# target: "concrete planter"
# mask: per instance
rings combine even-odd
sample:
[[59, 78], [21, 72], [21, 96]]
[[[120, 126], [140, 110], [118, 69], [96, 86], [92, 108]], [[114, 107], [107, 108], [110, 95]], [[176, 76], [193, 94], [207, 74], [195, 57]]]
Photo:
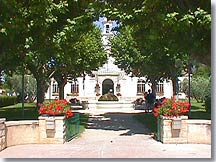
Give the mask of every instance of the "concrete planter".
[[39, 119], [39, 132], [40, 136], [39, 138], [40, 142], [38, 143], [65, 143], [66, 139], [66, 133], [65, 116], [40, 116]]
[[174, 144], [181, 143], [187, 143], [187, 133], [188, 129], [187, 124], [188, 116], [170, 117], [160, 116], [158, 123], [158, 139], [163, 143], [176, 143]]

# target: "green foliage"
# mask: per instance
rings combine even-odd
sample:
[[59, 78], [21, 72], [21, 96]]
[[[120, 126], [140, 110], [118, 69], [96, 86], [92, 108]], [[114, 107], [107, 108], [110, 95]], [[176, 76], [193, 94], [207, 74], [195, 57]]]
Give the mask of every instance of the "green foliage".
[[[54, 68], [56, 69], [54, 75], [55, 80], [59, 83], [59, 87], [63, 87], [67, 80], [68, 75], [69, 76], [73, 78], [86, 75], [86, 73], [90, 73], [93, 70], [95, 70], [103, 64], [107, 59], [107, 55], [104, 50], [103, 47], [101, 40], [101, 30], [91, 24], [89, 24], [88, 30], [86, 29], [82, 29], [79, 27], [80, 23], [78, 26], [73, 26], [73, 30], [67, 29], [69, 33], [65, 33], [62, 37], [62, 35], [58, 35], [58, 37], [56, 41], [60, 41], [58, 43], [58, 47], [59, 57], [54, 58]], [[63, 88], [58, 92], [62, 93]], [[64, 96], [63, 93], [62, 96]]]
[[[137, 66], [139, 66], [139, 62], [143, 61], [140, 50], [139, 49], [136, 41], [134, 40], [133, 35], [134, 29], [129, 26], [126, 26], [122, 27], [117, 35], [111, 39], [112, 49], [112, 56], [115, 57], [116, 61], [115, 62], [120, 68], [125, 70], [128, 74], [129, 73]], [[122, 57], [123, 56], [125, 57]]]
[[[12, 96], [15, 92], [16, 95], [21, 97], [22, 95], [22, 75], [15, 74], [11, 76], [12, 77], [8, 76], [6, 78], [6, 82], [4, 83], [4, 87], [7, 88], [7, 92], [11, 94]], [[36, 82], [35, 78], [31, 75], [25, 75], [24, 78], [24, 97], [28, 97], [26, 98], [29, 102], [33, 102], [35, 97], [36, 97]]]
[[[48, 87], [50, 79], [57, 70], [59, 74], [63, 73], [63, 76], [67, 76], [69, 70], [71, 74], [77, 73], [79, 74], [83, 71], [95, 68], [101, 63], [100, 58], [104, 59], [104, 55], [96, 55], [103, 52], [96, 46], [91, 44], [92, 48], [83, 50], [81, 56], [74, 51], [74, 47], [77, 42], [82, 41], [80, 38], [86, 34], [91, 33], [93, 16], [93, 10], [89, 9], [89, 7], [93, 1], [71, 1], [67, 0], [61, 1], [54, 1], [50, 0], [46, 1], [20, 1], [14, 0], [12, 1], [4, 1], [0, 5], [0, 35], [1, 33], [0, 40], [1, 45], [0, 52], [0, 70], [6, 70], [10, 72], [15, 71], [15, 69], [23, 68], [23, 66], [31, 72], [37, 81], [37, 98], [38, 102], [43, 102], [45, 93]], [[86, 53], [92, 53], [97, 52], [89, 58], [83, 57]], [[77, 64], [79, 63], [76, 63], [84, 58], [89, 61]], [[95, 41], [87, 40], [90, 42], [95, 43]], [[61, 75], [59, 80], [63, 79]], [[81, 66], [85, 64], [85, 68]], [[11, 47], [7, 45], [14, 45]]]
[[103, 95], [97, 100], [100, 101], [118, 101], [117, 95], [116, 97], [115, 95], [111, 93], [108, 93]]
[[18, 96], [0, 96], [0, 107], [2, 107], [16, 104], [18, 102], [17, 97]]
[[194, 119], [205, 119], [210, 120], [211, 118], [211, 114], [207, 112], [205, 107], [205, 103], [199, 103], [195, 100], [192, 100], [191, 103], [191, 117], [189, 118]]
[[207, 78], [200, 76], [198, 77], [194, 77], [192, 78], [191, 87], [192, 96], [195, 100], [196, 99], [197, 102], [203, 102], [208, 94], [209, 94], [210, 90], [210, 80]]
[[25, 103], [24, 106], [24, 115], [23, 117], [23, 112], [22, 105], [23, 104], [20, 103], [10, 106], [0, 108], [0, 118], [6, 118], [7, 121], [25, 120], [37, 120], [39, 115], [38, 112], [35, 107], [36, 107], [35, 103]]
[[151, 132], [155, 132], [156, 134], [157, 130], [157, 118], [154, 117], [153, 113], [147, 113], [143, 114], [137, 114], [133, 116], [134, 118], [145, 125]]
[[[175, 82], [177, 76], [181, 74], [182, 70], [186, 68], [189, 58], [195, 59], [210, 66], [210, 44], [211, 39], [210, 35], [211, 31], [210, 2], [208, 1], [203, 2], [199, 1], [184, 2], [167, 0], [165, 1], [161, 1], [157, 0], [153, 2], [149, 0], [143, 1], [138, 1], [134, 0], [129, 2], [121, 3], [117, 1], [107, 1], [103, 11], [104, 14], [110, 18], [118, 19], [121, 25], [119, 30], [122, 35], [125, 35], [125, 38], [121, 37], [118, 42], [111, 42], [117, 45], [113, 50], [117, 55], [117, 63], [121, 62], [123, 68], [127, 71], [131, 70], [136, 71], [136, 74], [142, 73], [142, 75], [146, 75], [150, 77], [159, 79], [162, 77], [169, 77]], [[128, 46], [139, 51], [142, 57], [139, 57], [140, 63], [135, 62], [136, 57], [132, 57], [126, 52], [130, 50]], [[134, 29], [129, 34], [120, 29], [127, 25]], [[126, 47], [127, 42], [133, 42], [133, 46], [129, 43]], [[120, 49], [120, 42], [123, 48], [124, 49]], [[149, 72], [145, 69], [150, 69]], [[137, 56], [135, 52], [131, 51]], [[178, 63], [180, 59], [181, 64]], [[122, 39], [124, 43], [121, 43]], [[120, 56], [125, 56], [121, 58]]]
[[181, 88], [182, 92], [183, 92], [187, 95], [189, 95], [189, 87], [188, 83], [189, 85], [188, 81], [188, 77], [187, 79], [185, 78], [182, 83], [182, 90]]
[[211, 74], [211, 70], [209, 66], [202, 64], [201, 65], [200, 63], [196, 65], [196, 70], [193, 72], [193, 76], [196, 77], [203, 76], [201, 77], [209, 78]]
[[[194, 76], [196, 77], [192, 77], [191, 86], [191, 97], [193, 97], [198, 102], [203, 102], [205, 100], [206, 96], [210, 96], [211, 88], [211, 84], [210, 79], [205, 77], [206, 76]], [[187, 95], [189, 94], [189, 90], [188, 79], [184, 79], [182, 83], [182, 91]]]
[[207, 96], [205, 99], [205, 109], [207, 113], [211, 113], [211, 96]]

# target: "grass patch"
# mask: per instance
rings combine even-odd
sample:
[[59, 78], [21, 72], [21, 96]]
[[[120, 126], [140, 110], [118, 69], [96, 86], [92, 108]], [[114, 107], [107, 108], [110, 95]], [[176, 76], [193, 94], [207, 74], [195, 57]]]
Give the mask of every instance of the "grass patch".
[[191, 117], [189, 118], [194, 119], [205, 119], [210, 120], [211, 118], [211, 114], [206, 112], [205, 108], [205, 104], [203, 103], [199, 103], [194, 100], [192, 100], [191, 105]]
[[22, 103], [19, 103], [17, 104], [4, 107], [1, 107], [0, 110], [0, 118], [6, 118], [7, 121], [25, 120], [37, 120], [39, 115], [38, 110], [37, 112], [35, 103], [24, 103], [24, 116], [23, 114]]
[[157, 132], [157, 117], [156, 119], [152, 113], [146, 113], [144, 114], [137, 114], [133, 116], [136, 120], [144, 124], [145, 124], [146, 127], [152, 132]]

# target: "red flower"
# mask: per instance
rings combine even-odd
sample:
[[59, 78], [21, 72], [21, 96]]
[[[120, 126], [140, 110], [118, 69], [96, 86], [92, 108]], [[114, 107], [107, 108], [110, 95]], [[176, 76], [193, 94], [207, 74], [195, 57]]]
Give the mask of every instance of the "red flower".
[[42, 104], [40, 104], [39, 114], [57, 115], [63, 114], [63, 115], [65, 114], [67, 118], [69, 118], [73, 116], [73, 113], [71, 112], [71, 108], [68, 102], [66, 101], [68, 100], [58, 100], [56, 99], [50, 102], [46, 102]]
[[157, 117], [161, 115], [171, 117], [177, 116], [184, 115], [188, 113], [190, 108], [190, 104], [187, 102], [180, 102], [176, 101], [173, 97], [172, 99], [164, 99], [162, 102], [162, 104], [156, 105], [154, 109], [153, 107], [153, 112], [155, 117]]
[[70, 118], [75, 114], [70, 111], [67, 111], [66, 114], [66, 118]]
[[64, 108], [60, 105], [58, 105], [56, 109], [60, 111]]
[[154, 116], [157, 117], [160, 115], [157, 113], [153, 113]]

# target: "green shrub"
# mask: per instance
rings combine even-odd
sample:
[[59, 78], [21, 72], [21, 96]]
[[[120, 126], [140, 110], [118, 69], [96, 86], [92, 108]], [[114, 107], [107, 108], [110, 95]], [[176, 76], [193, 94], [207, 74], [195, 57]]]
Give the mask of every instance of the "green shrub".
[[203, 103], [201, 102], [203, 102], [210, 91], [210, 80], [209, 78], [205, 78], [205, 77], [200, 76], [198, 77], [194, 77], [192, 80], [191, 87], [192, 97], [197, 100], [197, 102]]
[[2, 107], [16, 104], [17, 102], [17, 96], [0, 96], [0, 107]]
[[211, 96], [207, 96], [205, 100], [205, 109], [207, 113], [211, 113]]

